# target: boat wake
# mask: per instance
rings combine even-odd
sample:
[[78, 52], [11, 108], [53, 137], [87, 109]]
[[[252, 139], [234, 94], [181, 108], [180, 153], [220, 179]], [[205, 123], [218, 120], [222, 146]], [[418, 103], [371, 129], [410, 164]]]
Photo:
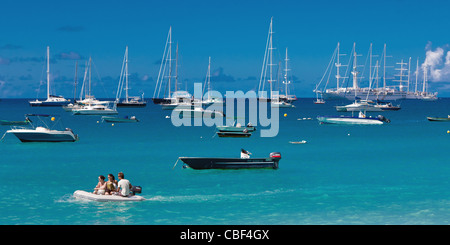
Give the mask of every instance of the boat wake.
[[210, 194], [186, 195], [165, 196], [161, 195], [153, 196], [144, 196], [146, 199], [146, 201], [161, 202], [178, 202], [180, 203], [215, 202], [235, 200], [253, 199], [257, 197], [264, 197], [277, 195], [281, 194], [294, 192], [296, 190], [290, 190], [281, 189], [277, 190], [265, 191], [253, 193], [244, 193]]

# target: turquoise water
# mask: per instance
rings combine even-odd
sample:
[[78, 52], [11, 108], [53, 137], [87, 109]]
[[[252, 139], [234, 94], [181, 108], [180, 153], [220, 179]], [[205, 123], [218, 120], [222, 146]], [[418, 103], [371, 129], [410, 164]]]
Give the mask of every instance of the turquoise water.
[[[73, 116], [59, 108], [33, 108], [28, 106], [27, 100], [0, 100], [0, 119], [23, 120], [26, 113], [60, 114], [64, 126], [73, 129], [81, 139], [74, 143], [22, 143], [13, 135], [6, 135], [0, 144], [0, 224], [37, 224], [54, 225], [65, 224], [154, 224], [159, 225], [212, 224], [450, 224], [450, 150], [450, 123], [428, 122], [426, 116], [447, 116], [450, 112], [450, 99], [440, 99], [435, 102], [401, 101], [402, 110], [394, 112], [371, 113], [373, 115], [382, 114], [391, 120], [391, 124], [379, 126], [345, 126], [319, 125], [315, 116], [338, 114], [332, 106], [343, 103], [330, 101], [323, 105], [315, 105], [310, 98], [297, 100], [295, 109], [280, 109], [280, 131], [277, 137], [261, 138], [258, 131], [251, 138], [243, 139], [214, 137], [214, 127], [174, 127], [159, 106], [149, 103], [146, 108], [119, 108], [120, 115], [135, 115], [142, 121], [136, 124], [111, 124], [99, 122], [100, 116]], [[279, 170], [209, 170], [199, 171], [182, 168], [181, 161], [173, 168], [179, 156], [213, 156], [238, 157], [241, 148], [247, 149], [256, 157], [267, 157], [270, 152], [279, 151], [282, 155]], [[98, 175], [112, 173], [116, 176], [120, 170], [133, 184], [142, 186], [146, 201], [134, 203], [104, 203], [76, 200], [72, 195], [75, 190], [92, 190], [96, 185]], [[305, 140], [308, 144], [294, 145], [287, 142]], [[2, 135], [9, 127], [1, 126]], [[296, 120], [300, 118], [311, 118], [314, 120]]]

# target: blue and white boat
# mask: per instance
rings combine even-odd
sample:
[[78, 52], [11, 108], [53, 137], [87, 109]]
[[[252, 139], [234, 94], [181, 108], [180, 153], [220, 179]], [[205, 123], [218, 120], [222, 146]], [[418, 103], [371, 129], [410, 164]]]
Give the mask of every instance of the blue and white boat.
[[273, 152], [266, 158], [221, 158], [199, 157], [181, 157], [179, 158], [183, 163], [187, 165], [191, 168], [196, 170], [213, 169], [248, 169], [261, 168], [278, 169], [281, 156], [281, 152]]
[[30, 106], [44, 106], [48, 107], [52, 106], [55, 107], [59, 107], [67, 105], [70, 103], [70, 100], [65, 99], [63, 96], [59, 96], [51, 95], [50, 92], [50, 71], [49, 58], [49, 48], [47, 45], [47, 99], [43, 101], [39, 101], [37, 98], [35, 101], [29, 101]]
[[[41, 119], [39, 119], [43, 122], [43, 126], [34, 127], [30, 120], [31, 127], [24, 127], [14, 126], [9, 130], [5, 133], [11, 133], [15, 135], [21, 142], [73, 142], [78, 140], [78, 135], [75, 135], [71, 129], [67, 128], [63, 130], [56, 130], [49, 128], [45, 122]], [[43, 117], [48, 119], [51, 115], [35, 114], [29, 114], [26, 116], [35, 116], [39, 118]], [[51, 117], [51, 121], [55, 121], [55, 117]]]
[[380, 115], [376, 117], [368, 117], [362, 112], [360, 112], [358, 116], [318, 116], [317, 119], [318, 120], [320, 124], [331, 124], [352, 125], [380, 125], [391, 122], [390, 121], [390, 120], [381, 115]]

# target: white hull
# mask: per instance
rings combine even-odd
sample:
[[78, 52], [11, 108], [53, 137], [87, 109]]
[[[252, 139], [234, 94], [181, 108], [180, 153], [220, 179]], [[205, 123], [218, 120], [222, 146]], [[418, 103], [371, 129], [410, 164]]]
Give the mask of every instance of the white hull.
[[340, 99], [355, 100], [355, 97], [358, 97], [362, 99], [374, 100], [398, 100], [407, 99], [436, 100], [437, 98], [437, 93], [433, 94], [427, 93], [429, 94], [416, 93], [394, 90], [388, 90], [384, 91], [380, 90], [370, 90], [369, 92], [367, 88], [360, 88], [355, 91], [353, 88], [348, 88], [347, 90], [343, 89], [335, 90], [337, 89], [328, 89], [322, 93], [322, 97], [327, 100]]
[[321, 123], [333, 124], [352, 125], [380, 125], [384, 124], [382, 121], [375, 119], [358, 118], [346, 117], [318, 117], [318, 121]]
[[20, 141], [25, 142], [74, 142], [79, 138], [70, 130], [61, 131], [55, 130], [51, 130], [39, 127], [35, 129], [27, 129], [21, 128], [8, 130], [7, 133], [11, 133], [15, 135]]
[[117, 115], [118, 113], [117, 111], [111, 110], [92, 110], [74, 109], [73, 111], [72, 109], [73, 115]]
[[285, 102], [271, 102], [271, 107], [287, 108], [294, 108], [296, 107], [292, 104]]
[[123, 202], [138, 201], [142, 201], [146, 199], [144, 198], [136, 195], [128, 197], [124, 197], [115, 195], [99, 195], [84, 191], [80, 190], [78, 190], [73, 193], [74, 197], [78, 199], [91, 200], [91, 201], [108, 202]]
[[383, 110], [379, 107], [371, 106], [363, 106], [365, 105], [359, 106], [355, 105], [351, 104], [353, 105], [341, 106], [336, 106], [336, 110], [342, 112], [350, 112], [361, 111], [374, 112], [378, 112]]

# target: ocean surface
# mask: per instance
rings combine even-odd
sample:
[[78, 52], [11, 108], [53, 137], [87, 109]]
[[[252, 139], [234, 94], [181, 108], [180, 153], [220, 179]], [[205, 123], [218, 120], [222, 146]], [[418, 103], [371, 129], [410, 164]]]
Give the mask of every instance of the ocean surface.
[[[266, 138], [260, 137], [260, 128], [249, 138], [220, 138], [215, 135], [215, 127], [175, 127], [166, 116], [171, 114], [151, 102], [144, 108], [119, 108], [119, 116], [135, 115], [141, 122], [132, 124], [102, 123], [99, 116], [74, 116], [60, 108], [29, 107], [26, 99], [1, 99], [0, 104], [0, 120], [23, 120], [26, 113], [60, 115], [63, 128], [71, 128], [81, 138], [75, 143], [21, 143], [13, 134], [6, 134], [0, 144], [0, 225], [93, 225], [97, 224], [142, 225], [282, 225], [286, 224], [303, 225], [315, 224], [358, 225], [386, 224], [399, 225], [419, 224], [423, 225], [450, 224], [450, 132], [450, 123], [427, 121], [426, 116], [447, 117], [450, 113], [450, 98], [442, 98], [435, 102], [417, 101], [397, 101], [402, 107], [400, 111], [367, 113], [374, 116], [381, 114], [390, 119], [392, 123], [379, 126], [344, 126], [320, 125], [316, 119], [317, 115], [340, 115], [333, 106], [351, 102], [329, 101], [323, 105], [313, 104], [313, 98], [300, 98], [293, 109], [280, 108], [280, 131], [276, 137]], [[195, 170], [183, 167], [181, 160], [174, 166], [180, 156], [225, 157], [239, 157], [241, 147], [251, 152], [253, 157], [267, 157], [272, 152], [282, 152], [279, 169], [241, 170]], [[102, 203], [74, 199], [73, 192], [77, 190], [92, 191], [96, 185], [98, 176], [112, 173], [116, 176], [121, 170], [133, 185], [142, 185], [145, 201], [130, 203]], [[306, 140], [306, 144], [295, 145], [288, 142]], [[0, 126], [2, 136], [10, 127]]]

